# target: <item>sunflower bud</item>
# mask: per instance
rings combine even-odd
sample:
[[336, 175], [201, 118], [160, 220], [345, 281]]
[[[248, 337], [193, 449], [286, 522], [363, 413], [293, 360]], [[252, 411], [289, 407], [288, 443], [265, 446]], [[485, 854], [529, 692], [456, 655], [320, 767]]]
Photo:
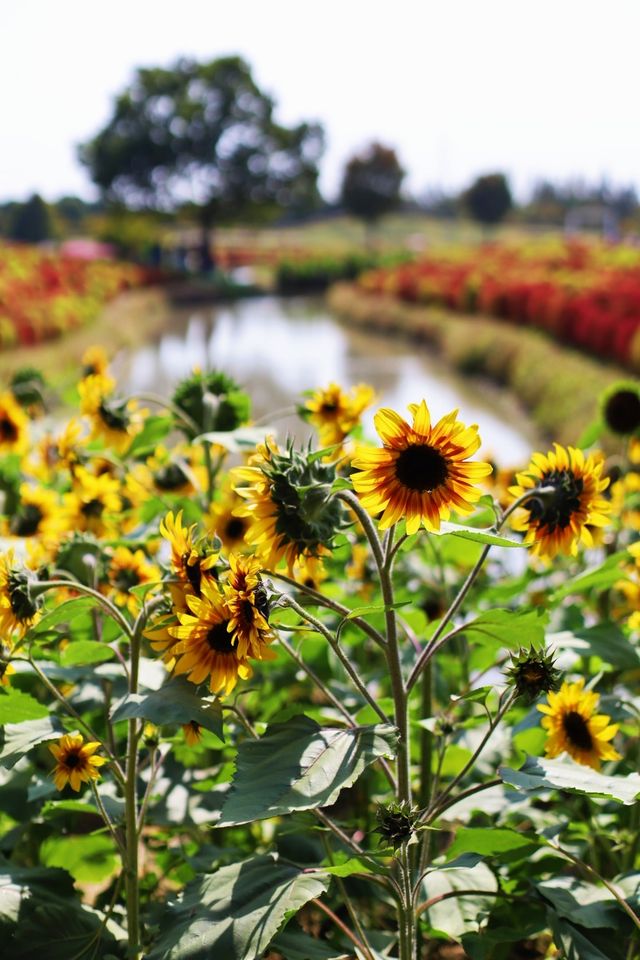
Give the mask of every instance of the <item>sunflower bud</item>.
[[392, 845], [395, 850], [405, 842], [410, 841], [415, 831], [415, 826], [419, 813], [418, 808], [412, 806], [407, 800], [400, 802], [393, 802], [387, 805], [379, 805], [376, 812], [376, 817], [378, 824], [376, 830], [380, 835], [380, 842], [388, 845]]
[[637, 382], [630, 380], [623, 380], [615, 383], [604, 392], [600, 399], [601, 414], [607, 428], [613, 433], [623, 436], [634, 434], [640, 430], [640, 387]]
[[541, 694], [557, 690], [560, 684], [560, 672], [555, 669], [553, 655], [533, 647], [529, 649], [521, 648], [518, 653], [512, 655], [510, 668], [506, 674], [508, 682], [514, 689], [517, 696], [523, 696], [529, 703], [533, 703]]
[[234, 380], [221, 372], [211, 372], [207, 373], [195, 372], [192, 376], [182, 381], [177, 387], [172, 398], [173, 404], [183, 412], [194, 424], [194, 429], [187, 428], [182, 421], [178, 425], [192, 441], [200, 433], [211, 431], [231, 431], [236, 429], [249, 419], [250, 411], [250, 399]]

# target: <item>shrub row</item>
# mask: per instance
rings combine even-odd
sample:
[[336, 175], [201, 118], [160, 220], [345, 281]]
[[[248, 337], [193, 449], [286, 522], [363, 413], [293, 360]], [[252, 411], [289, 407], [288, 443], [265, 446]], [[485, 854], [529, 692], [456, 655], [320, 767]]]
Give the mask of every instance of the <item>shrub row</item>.
[[630, 247], [571, 241], [554, 241], [550, 243], [518, 246], [489, 244], [479, 248], [452, 250], [415, 262], [368, 272], [358, 280], [366, 292], [390, 294], [406, 302], [443, 306], [456, 311], [489, 315], [543, 330], [560, 341], [597, 356], [612, 360], [640, 373], [640, 251]]

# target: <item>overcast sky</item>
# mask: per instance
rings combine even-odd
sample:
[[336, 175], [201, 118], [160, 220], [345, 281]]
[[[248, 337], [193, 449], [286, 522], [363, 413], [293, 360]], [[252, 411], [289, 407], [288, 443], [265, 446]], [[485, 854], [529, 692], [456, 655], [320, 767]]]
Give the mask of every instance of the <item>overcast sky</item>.
[[90, 180], [75, 159], [75, 145], [96, 133], [109, 117], [112, 97], [128, 83], [136, 65], [167, 65], [183, 54], [205, 59], [237, 53], [249, 60], [258, 83], [276, 99], [278, 120], [289, 123], [311, 118], [323, 122], [328, 146], [322, 164], [321, 186], [330, 199], [336, 192], [344, 161], [373, 138], [395, 147], [409, 175], [407, 187], [419, 193], [429, 186], [464, 187], [476, 174], [503, 169], [521, 194], [539, 176], [563, 179], [580, 176], [592, 182], [605, 176], [615, 183], [640, 185], [639, 66], [640, 0], [415, 0], [170, 0], [56, 0], [4, 0], [0, 5], [0, 199], [19, 198], [40, 190], [49, 200], [67, 192], [92, 197]]

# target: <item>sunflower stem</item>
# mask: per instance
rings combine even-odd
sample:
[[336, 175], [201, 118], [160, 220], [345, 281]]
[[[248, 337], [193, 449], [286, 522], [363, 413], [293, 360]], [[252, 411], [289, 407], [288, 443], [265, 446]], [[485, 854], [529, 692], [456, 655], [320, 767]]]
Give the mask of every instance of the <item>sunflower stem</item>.
[[[138, 874], [138, 846], [139, 842], [138, 825], [137, 772], [138, 746], [138, 724], [136, 719], [129, 719], [128, 724], [125, 793], [125, 831], [127, 856], [125, 874], [127, 921], [129, 956], [132, 960], [137, 960], [141, 956], [140, 941], [139, 895]], [[144, 620], [139, 617], [131, 636], [130, 655], [129, 694], [137, 694], [138, 686], [141, 636]]]

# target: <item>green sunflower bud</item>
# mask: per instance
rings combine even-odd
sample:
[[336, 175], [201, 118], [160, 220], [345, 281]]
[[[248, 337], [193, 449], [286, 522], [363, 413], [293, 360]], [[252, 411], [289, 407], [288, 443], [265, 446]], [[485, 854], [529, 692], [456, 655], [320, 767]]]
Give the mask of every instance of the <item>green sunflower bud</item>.
[[192, 441], [198, 434], [214, 431], [233, 431], [248, 421], [250, 414], [250, 398], [233, 379], [221, 372], [202, 373], [198, 372], [179, 383], [172, 397], [173, 404], [185, 414], [194, 423], [194, 428], [190, 429], [182, 422], [177, 425]]
[[395, 802], [377, 807], [376, 818], [378, 825], [376, 829], [380, 836], [380, 843], [393, 846], [394, 850], [406, 842], [410, 841], [415, 832], [415, 827], [419, 814], [418, 808], [412, 806], [408, 801]]
[[522, 648], [516, 653], [511, 655], [511, 666], [506, 675], [509, 684], [514, 688], [516, 695], [524, 697], [528, 703], [532, 703], [542, 694], [557, 690], [560, 684], [561, 675], [554, 665], [553, 654], [533, 648]]

